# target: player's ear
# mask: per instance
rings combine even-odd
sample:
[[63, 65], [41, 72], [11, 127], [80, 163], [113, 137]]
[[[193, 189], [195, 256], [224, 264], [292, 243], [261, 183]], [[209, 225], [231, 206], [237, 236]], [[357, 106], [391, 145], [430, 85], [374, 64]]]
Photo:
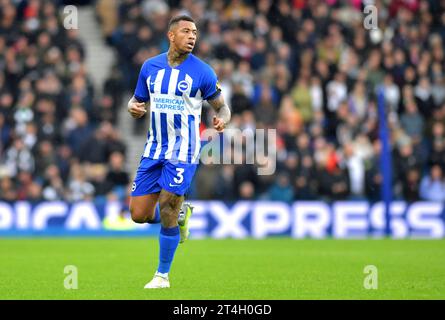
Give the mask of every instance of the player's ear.
[[174, 34], [170, 29], [167, 33], [167, 36], [170, 42], [174, 42]]

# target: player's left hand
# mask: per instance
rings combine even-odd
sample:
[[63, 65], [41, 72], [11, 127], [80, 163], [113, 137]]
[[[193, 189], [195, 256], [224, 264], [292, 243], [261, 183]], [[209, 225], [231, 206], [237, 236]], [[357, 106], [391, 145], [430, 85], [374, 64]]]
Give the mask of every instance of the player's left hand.
[[217, 118], [215, 115], [213, 118], [213, 124], [215, 129], [219, 132], [223, 132], [225, 127], [225, 123], [221, 118]]

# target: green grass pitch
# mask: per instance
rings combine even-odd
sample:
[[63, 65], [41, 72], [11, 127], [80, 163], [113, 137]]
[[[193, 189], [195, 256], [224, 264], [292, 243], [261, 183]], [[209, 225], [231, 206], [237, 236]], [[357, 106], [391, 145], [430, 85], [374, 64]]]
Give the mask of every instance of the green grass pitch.
[[[18, 239], [0, 239], [0, 299], [189, 299], [193, 300], [208, 299], [409, 299], [445, 299], [445, 240], [297, 240], [286, 238], [277, 238], [262, 240], [191, 240], [179, 245], [170, 275], [171, 289], [144, 290], [143, 286], [150, 280], [157, 266], [158, 247], [157, 238], [50, 238]], [[378, 290], [368, 290], [363, 287], [365, 275], [363, 271], [366, 265], [375, 265], [378, 269]], [[78, 290], [64, 289], [65, 265], [75, 265], [78, 270]]]

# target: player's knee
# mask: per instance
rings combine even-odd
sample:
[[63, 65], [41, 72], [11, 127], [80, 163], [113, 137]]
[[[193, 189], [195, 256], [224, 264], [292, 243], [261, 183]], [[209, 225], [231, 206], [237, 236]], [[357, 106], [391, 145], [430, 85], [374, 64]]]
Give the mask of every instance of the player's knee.
[[135, 208], [130, 207], [130, 211], [132, 220], [136, 223], [143, 223], [147, 222], [147, 218], [146, 217], [142, 211]]
[[137, 223], [142, 224], [147, 222], [145, 217], [138, 215], [132, 215], [131, 217], [134, 222]]

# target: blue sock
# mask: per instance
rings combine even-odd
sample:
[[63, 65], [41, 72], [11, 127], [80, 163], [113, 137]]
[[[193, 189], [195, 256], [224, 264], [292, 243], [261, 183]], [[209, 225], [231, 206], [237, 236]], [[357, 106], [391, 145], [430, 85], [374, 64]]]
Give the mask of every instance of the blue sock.
[[159, 203], [158, 203], [155, 208], [155, 214], [153, 220], [148, 221], [149, 224], [156, 224], [161, 222], [160, 213], [160, 208]]
[[179, 227], [177, 226], [170, 228], [164, 228], [162, 225], [159, 237], [159, 242], [160, 248], [158, 272], [164, 274], [169, 272], [174, 256], [177, 247], [179, 243], [180, 238], [179, 231]]

